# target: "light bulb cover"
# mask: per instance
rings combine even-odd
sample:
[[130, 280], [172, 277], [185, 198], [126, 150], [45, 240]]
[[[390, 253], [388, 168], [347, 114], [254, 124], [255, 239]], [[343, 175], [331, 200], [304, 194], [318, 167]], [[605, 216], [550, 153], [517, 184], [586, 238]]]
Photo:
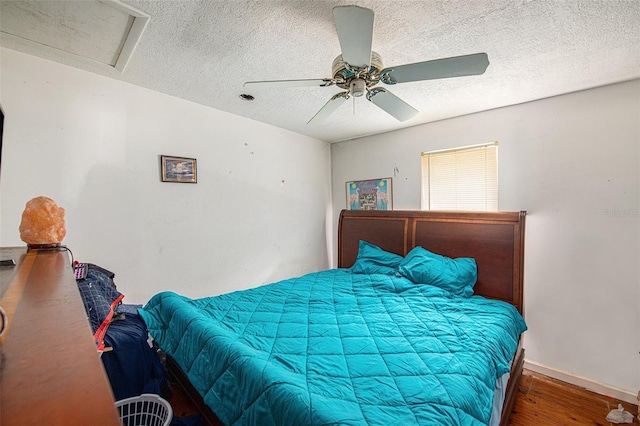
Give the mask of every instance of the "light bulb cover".
[[364, 95], [366, 91], [366, 84], [365, 80], [358, 78], [353, 80], [352, 80], [350, 84], [350, 94], [355, 97], [360, 97]]

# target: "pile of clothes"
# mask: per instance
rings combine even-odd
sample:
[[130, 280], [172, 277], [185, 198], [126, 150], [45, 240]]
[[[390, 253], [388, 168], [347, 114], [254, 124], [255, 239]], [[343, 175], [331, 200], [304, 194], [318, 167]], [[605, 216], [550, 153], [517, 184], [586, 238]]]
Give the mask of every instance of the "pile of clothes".
[[94, 336], [99, 351], [116, 400], [120, 400], [145, 393], [161, 395], [168, 393], [168, 388], [165, 378], [165, 370], [157, 349], [152, 342], [144, 322], [137, 312], [140, 305], [131, 305], [122, 303], [123, 296], [117, 289], [113, 280], [115, 273], [93, 264], [74, 262], [75, 277]]

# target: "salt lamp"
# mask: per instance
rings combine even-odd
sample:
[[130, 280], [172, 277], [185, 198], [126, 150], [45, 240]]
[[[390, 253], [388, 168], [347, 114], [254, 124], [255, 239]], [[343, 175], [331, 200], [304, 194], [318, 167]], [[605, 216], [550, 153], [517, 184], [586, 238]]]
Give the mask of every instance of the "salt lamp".
[[57, 205], [55, 201], [47, 197], [39, 196], [28, 201], [22, 216], [22, 220], [19, 228], [21, 240], [25, 242], [30, 246], [57, 245], [62, 241], [66, 233], [64, 218], [65, 210]]

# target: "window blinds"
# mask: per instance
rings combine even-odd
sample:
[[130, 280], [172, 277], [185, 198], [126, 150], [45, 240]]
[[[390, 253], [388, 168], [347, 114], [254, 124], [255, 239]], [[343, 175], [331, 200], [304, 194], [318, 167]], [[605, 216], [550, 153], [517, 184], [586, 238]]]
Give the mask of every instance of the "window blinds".
[[422, 210], [429, 210], [498, 211], [498, 201], [497, 141], [489, 144], [477, 145], [449, 150], [426, 152], [422, 153]]

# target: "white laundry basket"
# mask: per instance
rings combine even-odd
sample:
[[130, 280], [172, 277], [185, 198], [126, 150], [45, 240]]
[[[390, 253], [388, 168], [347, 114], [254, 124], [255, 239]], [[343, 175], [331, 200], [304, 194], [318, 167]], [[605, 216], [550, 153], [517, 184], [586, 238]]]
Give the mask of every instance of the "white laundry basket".
[[155, 394], [142, 394], [142, 395], [117, 401], [115, 404], [119, 412], [121, 425], [126, 426], [169, 426], [173, 416], [173, 412], [170, 404], [166, 400]]

